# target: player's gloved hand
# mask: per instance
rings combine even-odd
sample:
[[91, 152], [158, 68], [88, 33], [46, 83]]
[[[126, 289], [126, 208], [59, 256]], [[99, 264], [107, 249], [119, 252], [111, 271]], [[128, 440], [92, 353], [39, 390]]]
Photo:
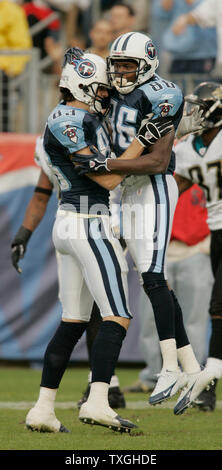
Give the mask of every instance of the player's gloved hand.
[[195, 106], [194, 112], [192, 114], [185, 116], [183, 116], [180, 122], [176, 132], [176, 138], [180, 139], [181, 138], [187, 134], [196, 132], [204, 128], [202, 127], [201, 123], [203, 122], [204, 118], [202, 115], [203, 111], [199, 106]]
[[23, 271], [21, 269], [18, 265], [18, 263], [24, 256], [29, 238], [31, 237], [32, 233], [29, 229], [26, 228], [22, 225], [19, 229], [13, 240], [11, 244], [11, 260], [13, 265], [19, 274]]
[[164, 117], [166, 118], [159, 117], [153, 120], [150, 120], [150, 116], [149, 118], [145, 119], [141, 122], [141, 126], [136, 136], [136, 138], [140, 143], [144, 147], [155, 144], [157, 140], [167, 134], [174, 129], [173, 120], [169, 117]]
[[99, 152], [94, 146], [90, 146], [90, 149], [92, 153], [92, 155], [87, 155], [75, 154], [72, 158], [71, 156], [71, 161], [74, 163], [80, 163], [80, 165], [76, 165], [75, 167], [75, 171], [81, 176], [87, 174], [85, 173], [90, 173], [94, 172], [98, 174], [101, 174], [110, 171], [107, 166], [107, 162], [109, 159]]
[[71, 64], [74, 59], [79, 60], [82, 56], [83, 58], [84, 52], [78, 47], [72, 47], [67, 49], [64, 55], [64, 57], [63, 68], [67, 63]]

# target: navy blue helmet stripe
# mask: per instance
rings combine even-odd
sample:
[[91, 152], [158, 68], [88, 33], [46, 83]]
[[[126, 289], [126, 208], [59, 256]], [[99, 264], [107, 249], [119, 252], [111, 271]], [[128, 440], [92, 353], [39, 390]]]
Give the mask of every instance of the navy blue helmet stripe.
[[122, 46], [122, 51], [125, 51], [129, 40], [134, 34], [135, 33], [130, 33], [124, 41], [124, 42]]
[[113, 50], [117, 50], [117, 46], [118, 46], [120, 39], [121, 41], [122, 36], [120, 36], [115, 42], [113, 46]]

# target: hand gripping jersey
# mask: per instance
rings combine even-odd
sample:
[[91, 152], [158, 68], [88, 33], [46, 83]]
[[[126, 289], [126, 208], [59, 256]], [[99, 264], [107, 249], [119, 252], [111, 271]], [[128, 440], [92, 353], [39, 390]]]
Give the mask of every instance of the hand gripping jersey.
[[221, 171], [222, 149], [222, 131], [220, 131], [208, 147], [204, 147], [201, 136], [198, 137], [190, 136], [185, 140], [178, 143], [175, 148], [176, 158], [176, 173], [188, 179], [202, 187], [205, 193], [208, 216], [207, 222], [209, 226], [210, 230], [217, 230], [222, 228], [222, 178]]
[[[113, 132], [113, 138], [114, 152], [117, 157], [121, 155], [131, 143], [139, 129], [142, 120], [149, 115], [154, 119], [159, 116], [163, 117], [172, 116], [176, 131], [183, 112], [183, 95], [179, 87], [172, 82], [167, 81], [155, 74], [148, 82], [134, 89], [131, 93], [124, 95], [115, 91], [111, 101], [112, 105], [110, 116]], [[171, 160], [167, 172], [172, 174], [175, 166], [174, 156], [174, 152], [172, 152]]]
[[59, 183], [61, 195], [60, 207], [64, 210], [68, 210], [85, 213], [92, 212], [94, 206], [96, 214], [101, 207], [101, 213], [108, 213], [109, 196], [109, 192], [87, 177], [78, 175], [75, 171], [73, 164], [68, 156], [90, 145], [96, 146], [100, 152], [106, 156], [110, 156], [110, 139], [108, 130], [105, 124], [96, 116], [82, 109], [79, 109], [60, 103], [56, 107], [49, 116], [44, 135], [44, 147], [50, 159], [50, 166]]

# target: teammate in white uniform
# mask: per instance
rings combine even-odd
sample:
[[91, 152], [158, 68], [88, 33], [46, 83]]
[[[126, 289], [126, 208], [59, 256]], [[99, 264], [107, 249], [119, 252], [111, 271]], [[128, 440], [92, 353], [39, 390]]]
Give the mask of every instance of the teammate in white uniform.
[[[159, 403], [173, 396], [187, 382], [186, 391], [179, 398], [174, 410], [175, 414], [180, 414], [189, 406], [212, 378], [207, 370], [201, 371], [200, 366], [194, 354], [184, 327], [181, 309], [173, 291], [168, 288], [165, 261], [166, 252], [170, 237], [173, 217], [178, 197], [178, 191], [173, 175], [175, 164], [172, 148], [175, 132], [159, 139], [150, 155], [141, 157], [131, 162], [107, 159], [100, 157], [84, 162], [85, 171], [101, 172], [105, 170], [126, 175], [144, 175], [125, 178], [123, 185], [123, 235], [140, 274], [144, 289], [152, 304], [163, 358], [163, 368], [156, 386], [149, 399], [151, 404]], [[170, 117], [176, 131], [183, 112], [183, 98], [181, 90], [174, 83], [166, 81], [155, 73], [158, 63], [156, 51], [151, 39], [145, 34], [131, 32], [118, 37], [112, 45], [108, 65], [108, 73], [115, 90], [112, 100], [111, 120], [113, 132], [113, 148], [117, 157], [127, 148], [137, 132], [144, 118], [148, 116], [152, 119], [159, 119], [163, 122]], [[139, 131], [138, 140], [143, 144], [144, 134], [147, 138], [146, 126]], [[182, 367], [185, 374], [178, 369], [178, 359]], [[154, 143], [151, 137], [150, 144]]]
[[[33, 233], [44, 216], [50, 196], [53, 189], [56, 193], [59, 200], [60, 196], [60, 190], [58, 181], [48, 163], [48, 157], [43, 146], [43, 137], [38, 136], [36, 140], [34, 159], [37, 164], [41, 169], [41, 171], [38, 182], [31, 200], [30, 201], [22, 224], [25, 228], [30, 230], [30, 235]], [[86, 339], [89, 361], [91, 357], [92, 346], [102, 320], [97, 304], [94, 302], [90, 319], [86, 332]], [[114, 375], [111, 380], [108, 395], [109, 403], [112, 408], [125, 408], [125, 401], [123, 393], [120, 389], [118, 376]], [[23, 240], [15, 239], [12, 243], [12, 262], [17, 271], [21, 273], [21, 269], [18, 264], [21, 258], [23, 258], [27, 248], [27, 243]], [[91, 371], [89, 374], [89, 383], [85, 392], [78, 404], [79, 408], [87, 399], [90, 391]], [[112, 204], [111, 206], [111, 213], [112, 211]]]
[[[205, 193], [208, 216], [207, 220], [211, 233], [211, 244], [210, 251], [212, 270], [215, 279], [212, 292], [209, 311], [211, 318], [212, 330], [209, 349], [209, 355], [206, 366], [208, 370], [212, 371], [217, 379], [222, 378], [222, 292], [221, 288], [222, 270], [222, 175], [221, 171], [222, 151], [222, 86], [220, 83], [208, 82], [204, 82], [196, 87], [192, 95], [186, 97], [187, 107], [187, 112], [190, 113], [194, 111], [196, 106], [200, 106], [203, 112], [202, 130], [198, 132], [198, 135], [191, 135], [175, 147], [176, 157], [176, 172], [175, 176], [181, 193], [187, 189], [195, 182], [202, 187]], [[203, 410], [214, 410], [216, 398], [215, 391], [215, 384], [207, 391], [202, 392], [196, 401]]]

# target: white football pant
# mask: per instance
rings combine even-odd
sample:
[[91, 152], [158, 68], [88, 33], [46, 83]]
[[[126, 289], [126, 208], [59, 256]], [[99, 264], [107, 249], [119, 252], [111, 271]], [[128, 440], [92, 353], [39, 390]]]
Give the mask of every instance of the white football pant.
[[128, 267], [120, 244], [118, 239], [114, 238], [110, 230], [108, 216], [91, 216], [63, 210], [59, 209], [56, 218], [53, 229], [53, 241], [57, 252], [58, 266], [59, 290], [59, 298], [62, 304], [63, 309], [62, 318], [76, 320], [89, 321], [94, 300], [98, 305], [102, 317], [113, 315], [127, 318], [131, 318], [128, 306], [128, 298], [127, 275]]

